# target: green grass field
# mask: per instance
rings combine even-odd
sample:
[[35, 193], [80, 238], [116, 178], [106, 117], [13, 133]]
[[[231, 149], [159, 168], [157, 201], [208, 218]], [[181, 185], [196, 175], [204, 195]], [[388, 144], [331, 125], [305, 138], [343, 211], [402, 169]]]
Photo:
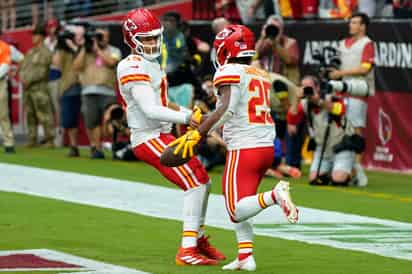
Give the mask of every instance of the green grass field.
[[[180, 222], [155, 218], [119, 211], [69, 203], [56, 200], [0, 191], [0, 250], [30, 249], [47, 248], [102, 261], [154, 273], [221, 273], [220, 267], [178, 267], [174, 265], [174, 256], [180, 241], [181, 226]], [[306, 273], [311, 274], [330, 273], [412, 273], [412, 261], [389, 258], [372, 254], [268, 237], [257, 236], [255, 240], [255, 257], [257, 261], [259, 273]], [[302, 206], [412, 223], [412, 176], [374, 172], [368, 172], [370, 184], [366, 189], [350, 188], [310, 187], [304, 179], [292, 181], [292, 192], [296, 204]], [[31, 166], [143, 182], [170, 187], [175, 187], [166, 182], [156, 171], [142, 163], [130, 163], [87, 159], [87, 151], [82, 151], [82, 158], [70, 159], [65, 157], [66, 151], [59, 149], [52, 150], [38, 149], [30, 150], [19, 148], [16, 155], [0, 154], [0, 162]], [[212, 235], [212, 242], [217, 246], [231, 259], [236, 255], [235, 232], [210, 227], [207, 232]], [[212, 192], [218, 194], [221, 190], [220, 181], [222, 169], [217, 169], [209, 174], [214, 182]], [[270, 178], [265, 178], [261, 189], [270, 189], [275, 181]], [[0, 182], [8, 179], [0, 175]], [[36, 273], [54, 273], [52, 272], [32, 272]]]

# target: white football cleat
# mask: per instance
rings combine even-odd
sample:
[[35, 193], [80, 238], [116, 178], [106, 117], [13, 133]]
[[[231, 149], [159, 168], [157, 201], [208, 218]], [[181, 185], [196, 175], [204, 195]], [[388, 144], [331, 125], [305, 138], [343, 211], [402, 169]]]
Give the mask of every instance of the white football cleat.
[[235, 260], [228, 264], [223, 266], [222, 269], [225, 270], [238, 270], [255, 271], [256, 269], [256, 264], [253, 255], [250, 255], [245, 259], [241, 261], [239, 261], [237, 257]]
[[285, 181], [279, 181], [279, 182], [275, 187], [273, 190], [275, 194], [277, 204], [280, 206], [284, 213], [289, 223], [296, 223], [298, 220], [298, 210], [292, 201], [289, 190], [289, 183]]
[[357, 182], [357, 186], [359, 187], [363, 187], [367, 186], [368, 182], [368, 179], [361, 164], [357, 163], [354, 165], [356, 172]]

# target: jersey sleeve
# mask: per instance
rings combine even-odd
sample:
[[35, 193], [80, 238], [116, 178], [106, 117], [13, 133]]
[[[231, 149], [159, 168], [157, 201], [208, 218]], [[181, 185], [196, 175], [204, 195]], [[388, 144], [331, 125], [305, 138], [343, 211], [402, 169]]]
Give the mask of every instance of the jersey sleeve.
[[130, 85], [138, 84], [149, 85], [151, 82], [151, 78], [148, 71], [147, 67], [144, 61], [141, 57], [135, 56], [130, 56], [120, 62], [117, 68], [117, 75], [119, 83], [119, 86], [124, 87]]
[[233, 85], [240, 84], [241, 72], [240, 68], [236, 66], [231, 65], [227, 65], [222, 67], [217, 70], [214, 76], [213, 82], [215, 87], [218, 88], [221, 86], [228, 85]]
[[374, 64], [374, 57], [375, 55], [373, 43], [374, 42], [370, 41], [365, 46], [362, 53], [362, 63], [365, 63]]

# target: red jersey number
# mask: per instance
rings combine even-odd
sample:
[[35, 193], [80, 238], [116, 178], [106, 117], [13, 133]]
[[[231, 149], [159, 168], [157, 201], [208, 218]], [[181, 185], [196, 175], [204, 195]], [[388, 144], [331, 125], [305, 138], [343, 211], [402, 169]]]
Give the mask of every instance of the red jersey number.
[[268, 82], [253, 78], [249, 83], [248, 88], [248, 93], [259, 93], [257, 95], [250, 97], [248, 104], [248, 109], [249, 123], [258, 124], [273, 124], [272, 118], [270, 114], [270, 101], [269, 96], [271, 84]]
[[167, 78], [163, 77], [165, 78], [162, 78], [160, 86], [160, 97], [162, 106], [163, 106], [167, 107], [168, 105], [167, 96], [168, 98], [168, 92], [167, 94], [168, 89], [168, 85]]

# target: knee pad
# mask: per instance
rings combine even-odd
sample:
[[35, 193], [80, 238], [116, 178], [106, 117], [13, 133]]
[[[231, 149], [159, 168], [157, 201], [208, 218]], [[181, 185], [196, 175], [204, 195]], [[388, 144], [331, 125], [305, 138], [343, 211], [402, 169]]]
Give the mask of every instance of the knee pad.
[[328, 175], [326, 174], [319, 176], [313, 180], [308, 183], [311, 185], [328, 185], [330, 181], [330, 179]]

